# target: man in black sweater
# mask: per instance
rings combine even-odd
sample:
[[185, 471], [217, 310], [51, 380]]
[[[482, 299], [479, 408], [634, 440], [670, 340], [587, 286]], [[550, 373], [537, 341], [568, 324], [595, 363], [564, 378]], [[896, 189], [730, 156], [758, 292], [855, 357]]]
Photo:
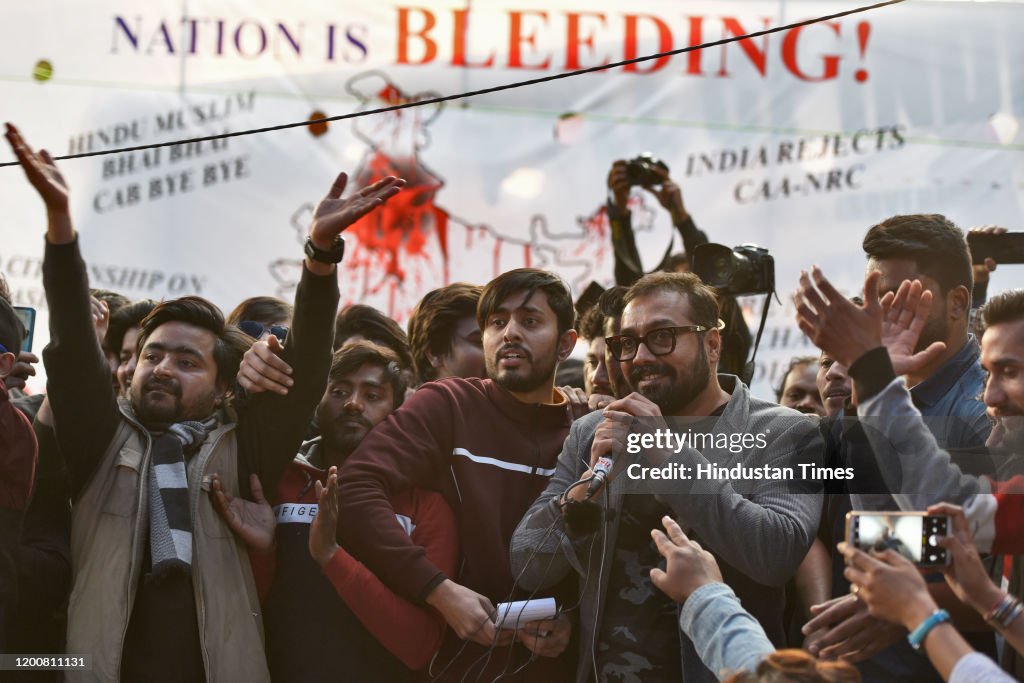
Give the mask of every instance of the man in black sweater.
[[[142, 324], [139, 364], [126, 399], [117, 401], [110, 380], [110, 368], [93, 331], [86, 270], [69, 213], [68, 187], [46, 150], [36, 154], [9, 123], [5, 134], [27, 176], [46, 204], [48, 219], [43, 275], [50, 313], [50, 343], [44, 353], [58, 445], [67, 461], [74, 501], [72, 534], [73, 590], [68, 619], [68, 651], [89, 653], [94, 658], [88, 680], [175, 681], [270, 680], [263, 657], [260, 609], [247, 559], [205, 494], [212, 474], [219, 471], [228, 490], [248, 495], [252, 475], [274, 488], [297, 448], [326, 383], [338, 293], [335, 268], [343, 250], [340, 232], [399, 191], [403, 181], [391, 177], [341, 200], [348, 176], [341, 174], [315, 212], [307, 241], [305, 267], [296, 296], [295, 319], [282, 354], [295, 370], [288, 398], [268, 393], [253, 399], [239, 418], [229, 408], [229, 394], [244, 348], [244, 333], [225, 324], [222, 313], [211, 303], [194, 296], [161, 303]], [[85, 673], [68, 674], [72, 682]]]

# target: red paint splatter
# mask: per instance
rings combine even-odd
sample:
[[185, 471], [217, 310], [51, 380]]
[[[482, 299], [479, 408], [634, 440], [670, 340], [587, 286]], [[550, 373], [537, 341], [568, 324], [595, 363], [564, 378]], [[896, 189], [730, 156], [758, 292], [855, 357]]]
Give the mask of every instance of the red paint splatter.
[[407, 183], [403, 190], [380, 209], [364, 217], [348, 228], [347, 232], [358, 237], [360, 249], [370, 253], [364, 254], [367, 267], [381, 267], [386, 276], [394, 276], [400, 284], [407, 277], [403, 263], [406, 258], [430, 258], [425, 250], [428, 240], [437, 239], [444, 263], [444, 282], [448, 283], [448, 213], [434, 204], [434, 199], [443, 182], [427, 173], [415, 159], [394, 159], [378, 151], [370, 159], [357, 178], [359, 187], [365, 187], [386, 176], [393, 175], [405, 178]]
[[377, 93], [378, 98], [385, 103], [389, 105], [396, 105], [406, 103], [410, 101], [397, 87], [389, 83]]

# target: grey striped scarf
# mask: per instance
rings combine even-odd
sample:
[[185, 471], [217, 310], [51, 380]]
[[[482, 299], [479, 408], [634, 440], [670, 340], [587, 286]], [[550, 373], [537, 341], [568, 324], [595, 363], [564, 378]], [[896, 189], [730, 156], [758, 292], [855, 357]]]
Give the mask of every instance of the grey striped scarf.
[[150, 546], [153, 579], [172, 571], [190, 573], [192, 557], [192, 523], [189, 506], [189, 494], [186, 470], [185, 452], [198, 448], [217, 424], [216, 418], [212, 417], [203, 422], [187, 421], [171, 425], [165, 433], [154, 434], [149, 475]]

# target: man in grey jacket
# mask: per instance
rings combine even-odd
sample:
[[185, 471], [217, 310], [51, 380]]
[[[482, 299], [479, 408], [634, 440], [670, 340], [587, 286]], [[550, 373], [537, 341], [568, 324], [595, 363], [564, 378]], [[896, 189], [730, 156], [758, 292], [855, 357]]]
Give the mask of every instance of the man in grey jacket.
[[[725, 578], [778, 644], [782, 642], [782, 586], [804, 558], [817, 529], [822, 499], [817, 485], [804, 477], [805, 467], [820, 463], [821, 445], [816, 422], [788, 409], [755, 399], [735, 376], [716, 374], [721, 351], [717, 304], [712, 291], [691, 274], [649, 273], [627, 292], [620, 334], [606, 340], [634, 393], [572, 424], [550, 484], [531, 507], [514, 534], [511, 545], [512, 567], [522, 587], [542, 593], [574, 570], [580, 576], [580, 634], [578, 682], [632, 676], [645, 681], [718, 680], [701, 663], [690, 641], [677, 630], [677, 605], [652, 586], [649, 572], [662, 561], [649, 533], [668, 513], [717, 557]], [[700, 437], [700, 449], [674, 441], [669, 448], [642, 448], [670, 429], [674, 436]], [[574, 520], [577, 512], [595, 504], [586, 498], [598, 501], [596, 531], [579, 530]], [[604, 487], [591, 478], [600, 460], [616, 457]], [[675, 478], [655, 480], [666, 472]], [[727, 475], [712, 467], [728, 468]]]

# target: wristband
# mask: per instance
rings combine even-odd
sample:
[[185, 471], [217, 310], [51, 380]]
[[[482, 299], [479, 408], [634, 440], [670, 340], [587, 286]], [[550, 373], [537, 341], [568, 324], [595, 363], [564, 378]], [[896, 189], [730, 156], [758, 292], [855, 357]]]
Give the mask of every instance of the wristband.
[[1002, 597], [984, 617], [985, 621], [991, 625], [999, 629], [1005, 629], [1024, 611], [1024, 607], [1018, 599], [1005, 592]]
[[937, 609], [916, 628], [908, 635], [907, 639], [911, 646], [916, 650], [920, 650], [922, 644], [929, 633], [934, 627], [942, 623], [950, 621], [950, 615], [945, 609]]

